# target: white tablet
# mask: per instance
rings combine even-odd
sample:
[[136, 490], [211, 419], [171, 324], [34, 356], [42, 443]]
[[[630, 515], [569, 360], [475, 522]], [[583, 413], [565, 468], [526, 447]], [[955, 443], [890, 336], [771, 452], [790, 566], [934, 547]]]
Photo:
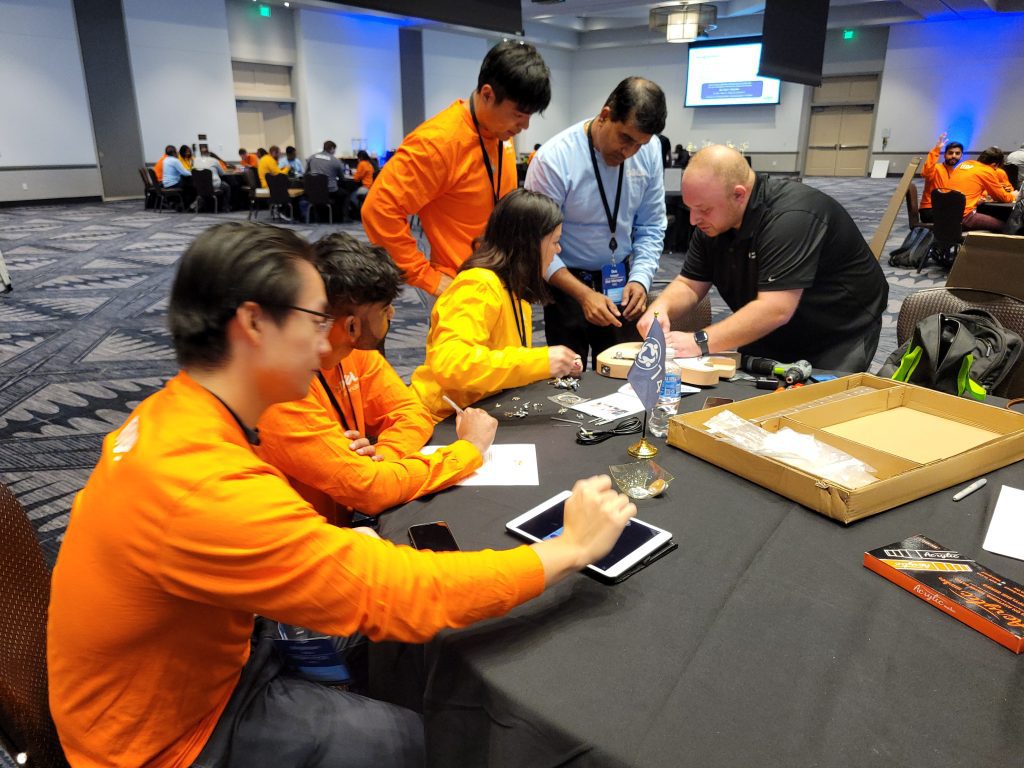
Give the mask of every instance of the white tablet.
[[[633, 567], [671, 542], [672, 533], [635, 518], [627, 525], [610, 552], [602, 559], [586, 567], [606, 580], [616, 579]], [[529, 541], [538, 542], [556, 537], [562, 533], [563, 525], [564, 502], [571, 495], [571, 491], [563, 491], [507, 523], [506, 530]]]

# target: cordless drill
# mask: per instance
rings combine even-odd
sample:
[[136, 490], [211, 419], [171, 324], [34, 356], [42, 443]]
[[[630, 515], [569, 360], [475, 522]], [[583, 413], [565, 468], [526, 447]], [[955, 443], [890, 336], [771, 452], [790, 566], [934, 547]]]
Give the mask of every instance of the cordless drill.
[[807, 360], [799, 360], [793, 363], [783, 363], [771, 359], [744, 355], [741, 359], [741, 367], [750, 373], [757, 375], [773, 375], [779, 377], [788, 385], [805, 382], [812, 374], [812, 366]]

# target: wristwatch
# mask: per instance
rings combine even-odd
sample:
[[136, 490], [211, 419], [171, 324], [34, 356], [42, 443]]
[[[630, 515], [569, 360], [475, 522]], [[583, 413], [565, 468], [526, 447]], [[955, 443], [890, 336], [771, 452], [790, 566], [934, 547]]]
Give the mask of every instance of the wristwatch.
[[694, 333], [694, 340], [700, 350], [702, 356], [708, 356], [709, 354], [708, 335], [706, 330], [700, 330]]

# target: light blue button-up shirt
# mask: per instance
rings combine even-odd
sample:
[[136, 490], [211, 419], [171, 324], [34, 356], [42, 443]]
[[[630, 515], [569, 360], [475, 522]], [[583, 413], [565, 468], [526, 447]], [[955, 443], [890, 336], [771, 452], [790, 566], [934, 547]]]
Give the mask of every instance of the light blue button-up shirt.
[[[563, 267], [596, 271], [613, 262], [613, 256], [609, 248], [611, 234], [595, 176], [583, 121], [563, 131], [542, 145], [530, 164], [525, 183], [526, 188], [549, 196], [561, 207], [564, 218], [560, 255], [555, 256], [547, 273], [547, 279]], [[628, 280], [639, 283], [648, 291], [659, 264], [667, 221], [665, 205], [664, 172], [659, 138], [652, 136], [651, 140], [624, 163], [623, 187], [615, 235], [618, 246], [614, 255], [614, 263], [620, 263], [628, 256], [632, 256]], [[610, 211], [614, 211], [619, 168], [606, 165], [598, 151], [597, 160]]]
[[180, 184], [182, 177], [187, 176], [191, 176], [191, 172], [185, 169], [180, 160], [176, 157], [168, 156], [163, 163], [162, 187], [167, 188], [174, 187]]

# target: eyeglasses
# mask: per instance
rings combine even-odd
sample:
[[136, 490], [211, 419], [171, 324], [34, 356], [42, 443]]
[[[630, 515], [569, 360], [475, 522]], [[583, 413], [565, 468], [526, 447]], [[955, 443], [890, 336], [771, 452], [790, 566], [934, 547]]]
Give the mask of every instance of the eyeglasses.
[[283, 304], [279, 305], [273, 305], [283, 309], [287, 309], [302, 312], [319, 318], [317, 325], [317, 331], [325, 336], [330, 330], [334, 323], [335, 319], [332, 315], [318, 311], [294, 305], [288, 305]]

